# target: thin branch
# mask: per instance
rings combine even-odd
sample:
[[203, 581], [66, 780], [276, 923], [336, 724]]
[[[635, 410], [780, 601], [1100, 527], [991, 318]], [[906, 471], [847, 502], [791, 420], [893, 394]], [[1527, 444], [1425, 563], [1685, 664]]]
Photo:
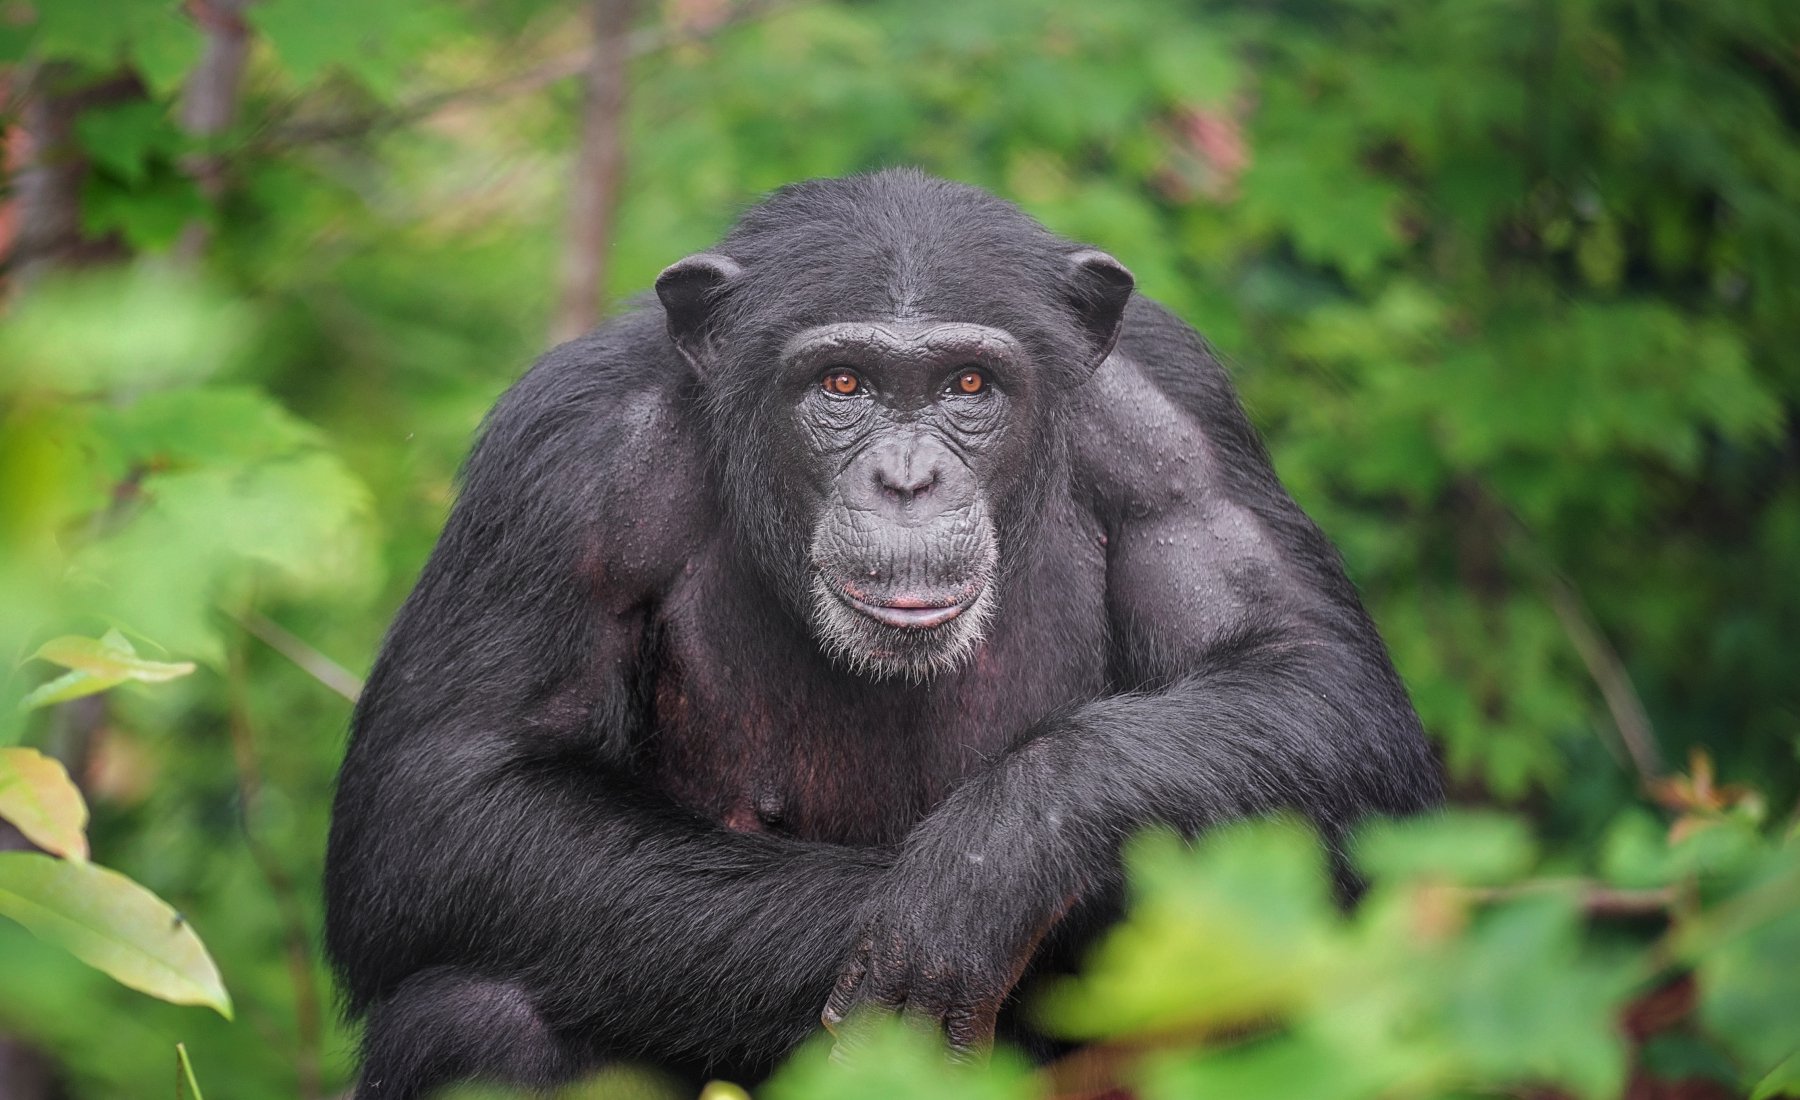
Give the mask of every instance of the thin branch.
[[1505, 887], [1459, 889], [1474, 902], [1489, 904], [1549, 893], [1574, 892], [1585, 914], [1594, 919], [1624, 919], [1668, 915], [1683, 902], [1683, 892], [1674, 886], [1638, 889], [1617, 888], [1585, 879], [1567, 878], [1548, 878], [1528, 881]]
[[266, 644], [330, 690], [354, 704], [358, 699], [364, 683], [359, 678], [320, 651], [259, 612], [249, 611], [236, 619], [246, 631]]
[[467, 104], [535, 92], [580, 74], [585, 67], [589, 52], [563, 54], [521, 72], [460, 87], [430, 93], [383, 111], [292, 123], [272, 128], [258, 144], [265, 146], [287, 146], [349, 139], [423, 120], [446, 110]]
[[1570, 578], [1561, 570], [1524, 522], [1483, 486], [1478, 490], [1504, 520], [1515, 542], [1542, 574], [1550, 607], [1601, 694], [1625, 752], [1642, 785], [1648, 789], [1666, 770], [1651, 721], [1622, 659], [1593, 618]]
[[[586, 48], [555, 56], [520, 72], [424, 94], [385, 110], [272, 127], [258, 143], [262, 146], [285, 146], [350, 139], [411, 124], [461, 106], [537, 92], [585, 73], [594, 52]], [[626, 58], [635, 59], [677, 46], [705, 41], [727, 30], [768, 19], [808, 5], [813, 0], [749, 0], [718, 23], [704, 28], [643, 28], [627, 35]]]
[[629, 29], [637, 6], [634, 0], [593, 0], [591, 7], [594, 40], [585, 75], [580, 144], [571, 180], [568, 226], [559, 282], [558, 301], [550, 330], [551, 343], [562, 343], [590, 329], [598, 320], [615, 215], [623, 174], [624, 152], [623, 118], [628, 87]]
[[1549, 580], [1549, 598], [1552, 609], [1602, 695], [1618, 733], [1643, 784], [1647, 787], [1662, 775], [1664, 766], [1649, 717], [1620, 657], [1595, 624], [1571, 583], [1561, 573], [1553, 573]]

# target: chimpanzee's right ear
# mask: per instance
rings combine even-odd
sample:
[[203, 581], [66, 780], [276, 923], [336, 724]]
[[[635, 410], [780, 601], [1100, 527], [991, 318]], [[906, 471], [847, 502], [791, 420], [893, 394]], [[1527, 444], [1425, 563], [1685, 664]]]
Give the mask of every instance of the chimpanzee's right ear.
[[718, 308], [729, 292], [731, 286], [743, 273], [741, 266], [729, 257], [716, 253], [698, 253], [681, 260], [665, 269], [656, 280], [655, 290], [665, 309], [669, 334], [678, 349], [696, 371], [702, 370]]

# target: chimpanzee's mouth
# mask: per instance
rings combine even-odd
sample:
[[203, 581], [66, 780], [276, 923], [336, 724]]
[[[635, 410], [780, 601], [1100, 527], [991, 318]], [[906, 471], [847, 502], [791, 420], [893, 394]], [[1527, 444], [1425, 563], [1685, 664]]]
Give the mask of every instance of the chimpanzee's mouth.
[[982, 585], [949, 594], [878, 596], [867, 593], [853, 593], [847, 585], [839, 584], [832, 586], [835, 595], [851, 609], [885, 626], [915, 630], [924, 630], [943, 625], [957, 618], [980, 597]]
[[[953, 529], [925, 532], [908, 529], [907, 538], [881, 539], [853, 529], [821, 528], [812, 545], [805, 614], [823, 655], [849, 672], [875, 679], [901, 676], [917, 684], [962, 666], [982, 643], [995, 616], [1002, 585], [997, 581], [997, 539], [980, 501]], [[862, 514], [843, 510], [852, 519]]]

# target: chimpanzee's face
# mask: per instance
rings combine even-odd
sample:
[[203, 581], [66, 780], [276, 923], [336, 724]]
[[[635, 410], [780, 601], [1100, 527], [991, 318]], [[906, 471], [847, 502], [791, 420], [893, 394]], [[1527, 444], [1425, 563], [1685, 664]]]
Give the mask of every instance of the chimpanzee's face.
[[972, 323], [911, 320], [833, 323], [805, 329], [789, 342], [782, 357], [783, 384], [793, 396], [793, 424], [811, 468], [816, 504], [809, 548], [808, 616], [821, 645], [835, 658], [860, 671], [919, 679], [962, 662], [979, 643], [998, 599], [996, 569], [999, 553], [990, 487], [1020, 460], [1012, 433], [1033, 393], [1022, 346], [1002, 329]]
[[1057, 238], [1011, 206], [973, 188], [893, 173], [796, 185], [751, 210], [715, 252], [697, 253], [665, 269], [656, 284], [673, 346], [693, 369], [733, 536], [789, 609], [804, 617], [822, 649], [840, 664], [867, 675], [922, 679], [961, 664], [980, 643], [1038, 510], [1035, 495], [1051, 482], [1060, 452], [1059, 397], [1091, 375], [1115, 343], [1133, 284], [1131, 274], [1111, 257]]

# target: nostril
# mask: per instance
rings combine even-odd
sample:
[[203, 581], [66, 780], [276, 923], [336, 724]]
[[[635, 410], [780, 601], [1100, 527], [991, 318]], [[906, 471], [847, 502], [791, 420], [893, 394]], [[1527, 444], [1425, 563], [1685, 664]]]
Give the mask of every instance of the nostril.
[[882, 474], [878, 479], [883, 494], [890, 499], [903, 503], [910, 503], [928, 494], [937, 484], [938, 476], [935, 471], [925, 477], [915, 478], [890, 477]]
[[885, 497], [901, 503], [909, 503], [929, 493], [936, 485], [939, 479], [938, 471], [934, 469], [922, 476], [894, 471], [877, 471], [875, 478], [878, 488]]

